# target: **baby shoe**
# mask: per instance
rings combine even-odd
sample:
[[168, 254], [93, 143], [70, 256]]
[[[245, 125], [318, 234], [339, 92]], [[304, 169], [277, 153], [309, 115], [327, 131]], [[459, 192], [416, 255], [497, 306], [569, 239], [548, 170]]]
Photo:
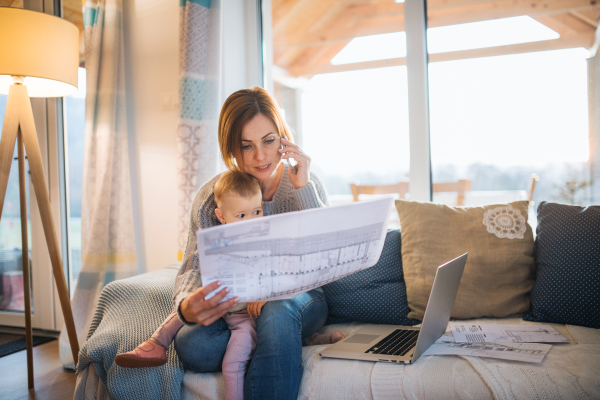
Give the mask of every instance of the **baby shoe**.
[[166, 362], [166, 348], [156, 340], [152, 338], [150, 338], [138, 346], [132, 351], [120, 354], [115, 357], [116, 364], [122, 367], [131, 368], [154, 367], [164, 365]]

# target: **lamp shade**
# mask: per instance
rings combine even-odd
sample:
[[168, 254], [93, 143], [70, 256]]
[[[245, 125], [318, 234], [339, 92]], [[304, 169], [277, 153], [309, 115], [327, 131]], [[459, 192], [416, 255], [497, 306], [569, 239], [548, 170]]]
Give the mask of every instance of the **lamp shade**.
[[79, 30], [75, 25], [63, 19], [46, 14], [17, 8], [0, 7], [0, 94], [8, 94], [8, 89], [13, 83], [13, 76], [23, 77], [30, 97], [61, 97], [77, 92], [79, 57]]

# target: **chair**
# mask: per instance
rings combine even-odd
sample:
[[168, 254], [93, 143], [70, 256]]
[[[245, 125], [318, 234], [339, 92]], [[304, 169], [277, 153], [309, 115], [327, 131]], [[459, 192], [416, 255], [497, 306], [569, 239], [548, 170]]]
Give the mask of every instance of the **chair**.
[[363, 186], [355, 184], [351, 184], [351, 189], [353, 196], [355, 202], [359, 200], [359, 195], [362, 194], [391, 194], [398, 193], [401, 199], [405, 197], [409, 190], [409, 186], [408, 182], [400, 182], [396, 184], [386, 185], [379, 185]]
[[458, 194], [456, 206], [463, 206], [466, 192], [471, 190], [471, 180], [459, 180], [454, 182], [445, 182], [433, 183], [433, 192], [457, 192]]
[[539, 177], [535, 173], [531, 175], [529, 188], [528, 197], [529, 203], [531, 207], [533, 204], [533, 197], [536, 185], [536, 184], [539, 180]]

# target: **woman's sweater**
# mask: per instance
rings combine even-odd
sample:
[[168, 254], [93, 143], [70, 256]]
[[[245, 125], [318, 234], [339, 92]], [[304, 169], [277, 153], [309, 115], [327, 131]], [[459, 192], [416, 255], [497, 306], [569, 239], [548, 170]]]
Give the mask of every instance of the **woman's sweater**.
[[[202, 285], [196, 234], [198, 230], [216, 226], [221, 224], [213, 211], [217, 208], [214, 196], [214, 186], [220, 175], [219, 174], [203, 185], [195, 196], [191, 211], [191, 218], [187, 244], [182, 263], [176, 279], [173, 300], [181, 321], [187, 323], [181, 314], [180, 305], [183, 300]], [[315, 173], [311, 173], [311, 179], [308, 185], [303, 188], [296, 190], [288, 179], [288, 169], [284, 164], [283, 172], [281, 179], [272, 201], [264, 201], [263, 206], [263, 212], [265, 216], [322, 207], [330, 205], [328, 195], [322, 182]]]

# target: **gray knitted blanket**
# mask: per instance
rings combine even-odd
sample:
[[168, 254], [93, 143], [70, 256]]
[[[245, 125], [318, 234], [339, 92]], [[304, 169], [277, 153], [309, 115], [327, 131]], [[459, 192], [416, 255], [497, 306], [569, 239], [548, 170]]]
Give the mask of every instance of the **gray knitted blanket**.
[[91, 363], [104, 384], [111, 398], [122, 399], [143, 400], [179, 399], [184, 369], [176, 354], [174, 347], [170, 346], [167, 355], [168, 362], [161, 367], [132, 369], [119, 367], [114, 362], [114, 355], [132, 350], [140, 343], [150, 337], [156, 329], [172, 311], [172, 296], [179, 263], [165, 269], [113, 282], [103, 288], [87, 339], [80, 351], [76, 374], [82, 373]]

